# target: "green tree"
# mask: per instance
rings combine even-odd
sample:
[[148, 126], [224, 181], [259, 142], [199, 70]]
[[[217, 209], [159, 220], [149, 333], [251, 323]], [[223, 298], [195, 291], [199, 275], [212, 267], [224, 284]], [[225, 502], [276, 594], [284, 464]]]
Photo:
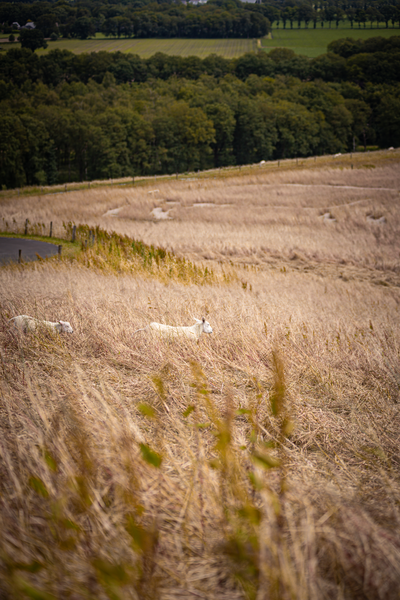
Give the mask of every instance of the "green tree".
[[283, 12], [283, 16], [285, 17], [284, 24], [284, 28], [286, 24], [286, 20], [289, 20], [291, 29], [293, 29], [293, 23], [296, 18], [296, 14], [297, 12], [296, 8], [292, 7], [286, 7]]
[[159, 115], [154, 119], [153, 124], [155, 136], [155, 143], [157, 147], [159, 164], [164, 171], [171, 172], [182, 172], [197, 169], [207, 165], [211, 151], [211, 144], [215, 142], [215, 131], [211, 122], [201, 108], [192, 108], [184, 101], [180, 100], [160, 109]]
[[354, 23], [354, 22], [356, 19], [356, 11], [355, 9], [350, 7], [351, 8], [348, 8], [346, 12], [348, 20], [350, 21], [351, 28], [353, 29]]
[[49, 37], [54, 32], [58, 32], [57, 18], [55, 14], [51, 12], [52, 13], [44, 13], [36, 20], [35, 24], [37, 29], [43, 32], [44, 37]]
[[46, 176], [46, 154], [50, 142], [48, 133], [41, 119], [26, 112], [20, 116], [21, 123], [24, 130], [24, 136], [21, 140], [21, 159], [23, 168], [25, 173], [26, 181], [27, 185], [39, 184], [43, 184], [47, 183]]
[[382, 147], [400, 147], [400, 99], [392, 94], [384, 93], [381, 98], [381, 100], [375, 111], [375, 129], [378, 143]]
[[336, 28], [340, 27], [339, 26], [340, 20], [341, 22], [344, 18], [344, 13], [342, 9], [340, 7], [336, 6], [334, 9], [334, 17], [336, 24]]
[[40, 48], [47, 48], [47, 42], [45, 41], [43, 32], [37, 29], [29, 30], [30, 29], [21, 30], [19, 38], [21, 43], [21, 47], [29, 49], [33, 52]]
[[10, 112], [6, 113], [3, 104], [0, 120], [0, 184], [10, 188], [22, 186], [26, 183], [26, 176], [23, 168], [21, 148], [24, 142], [25, 134], [23, 126], [19, 117]]
[[351, 142], [351, 146], [355, 151], [356, 143], [362, 138], [365, 150], [366, 148], [370, 117], [372, 112], [370, 107], [362, 100], [358, 99], [346, 99], [345, 102], [346, 109], [351, 113], [352, 117], [351, 133], [352, 137]]
[[[100, 152], [102, 156], [101, 168], [97, 168], [96, 176], [111, 178], [116, 178], [133, 174], [129, 150], [127, 135], [127, 129], [129, 125], [130, 117], [129, 112], [124, 110], [109, 108], [97, 116], [95, 120], [96, 124], [102, 130], [102, 146]], [[91, 171], [91, 165], [89, 165], [89, 174]]]
[[275, 154], [275, 158], [283, 158], [297, 156], [307, 156], [313, 154], [319, 143], [320, 125], [320, 118], [317, 112], [312, 114], [303, 106], [287, 101], [280, 101], [274, 105], [274, 111], [275, 123], [277, 134], [277, 140]]
[[72, 31], [74, 36], [82, 39], [86, 39], [94, 35], [96, 30], [95, 31], [95, 26], [92, 18], [88, 16], [82, 16], [77, 18], [74, 24], [73, 30]]
[[275, 104], [273, 104], [267, 99], [261, 97], [251, 100], [245, 98], [239, 101], [235, 115], [236, 123], [234, 138], [234, 152], [237, 164], [245, 164], [258, 162], [261, 160], [266, 160], [272, 157], [277, 136], [275, 124]]
[[132, 111], [129, 116], [129, 121], [126, 127], [128, 149], [131, 167], [134, 175], [145, 175], [154, 172], [160, 172], [163, 159], [165, 155], [162, 148], [155, 147], [155, 137], [152, 125], [141, 115], [135, 111]]
[[296, 55], [294, 51], [291, 49], [283, 47], [277, 47], [268, 52], [268, 57], [277, 63], [293, 59]]
[[215, 141], [210, 144], [214, 155], [214, 167], [226, 166], [232, 164], [233, 158], [233, 142], [235, 127], [235, 120], [233, 111], [227, 104], [221, 103], [212, 103], [205, 106], [205, 112], [212, 123], [215, 131]]

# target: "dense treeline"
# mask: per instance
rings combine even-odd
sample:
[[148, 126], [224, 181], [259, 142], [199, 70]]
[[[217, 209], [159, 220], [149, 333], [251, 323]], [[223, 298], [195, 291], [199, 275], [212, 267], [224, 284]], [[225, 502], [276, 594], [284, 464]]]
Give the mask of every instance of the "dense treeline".
[[266, 35], [270, 29], [270, 23], [263, 10], [256, 4], [243, 3], [238, 0], [211, 0], [205, 5], [196, 6], [179, 2], [154, 2], [148, 3], [134, 2], [128, 5], [107, 3], [101, 4], [89, 0], [83, 4], [72, 5], [62, 0], [54, 4], [48, 2], [22, 3], [0, 3], [0, 20], [9, 26], [14, 22], [25, 23], [29, 18], [47, 38], [53, 34], [84, 39], [93, 35], [97, 32], [101, 32], [108, 36], [121, 37], [138, 37], [143, 38], [156, 37], [223, 38], [260, 37]]
[[100, 84], [106, 72], [110, 72], [115, 78], [117, 83], [145, 82], [150, 78], [168, 79], [173, 76], [178, 78], [197, 79], [203, 74], [219, 78], [231, 73], [243, 81], [252, 73], [262, 77], [275, 77], [279, 75], [289, 75], [305, 80], [321, 79], [328, 82], [337, 82], [350, 81], [364, 87], [367, 83], [394, 83], [400, 81], [400, 36], [393, 36], [389, 38], [370, 38], [364, 41], [348, 38], [332, 42], [328, 47], [328, 53], [313, 59], [297, 55], [291, 49], [276, 48], [268, 52], [249, 53], [235, 59], [227, 59], [213, 54], [206, 58], [173, 56], [158, 53], [147, 59], [129, 53], [113, 52], [102, 52], [76, 55], [66, 50], [54, 50], [45, 55], [38, 56], [26, 49], [12, 49], [0, 56], [0, 80], [19, 86], [30, 80], [33, 84], [39, 81], [53, 87], [65, 81], [69, 82], [80, 81], [86, 84], [91, 79]]
[[56, 36], [87, 38], [99, 32], [116, 37], [187, 37], [194, 38], [261, 37], [268, 33], [272, 25], [286, 27], [333, 26], [338, 27], [346, 20], [361, 27], [367, 24], [378, 26], [400, 25], [400, 0], [322, 0], [314, 2], [310, 0], [264, 0], [258, 4], [231, 0], [209, 0], [205, 5], [196, 5], [178, 0], [121, 0], [117, 3], [106, 0], [88, 0], [74, 4], [61, 0], [55, 2], [43, 1], [28, 1], [0, 3], [0, 22], [5, 33], [10, 33], [13, 21], [23, 25], [29, 20], [34, 22], [45, 37]]
[[[250, 54], [231, 61], [213, 55], [202, 61], [196, 57], [182, 58], [158, 54], [147, 60], [118, 53], [103, 53], [77, 56], [65, 51], [54, 51], [40, 57], [26, 49], [8, 51], [0, 60], [0, 184], [7, 187], [134, 175], [168, 173], [255, 162], [262, 160], [340, 152], [352, 149], [354, 144], [375, 144], [384, 147], [400, 145], [400, 99], [399, 68], [394, 68], [390, 80], [389, 67], [399, 61], [398, 38], [361, 42], [345, 40], [333, 44], [331, 53], [308, 62], [308, 81], [298, 77], [304, 62], [286, 49], [276, 49], [268, 54]], [[385, 66], [375, 72], [370, 66], [381, 61]]]

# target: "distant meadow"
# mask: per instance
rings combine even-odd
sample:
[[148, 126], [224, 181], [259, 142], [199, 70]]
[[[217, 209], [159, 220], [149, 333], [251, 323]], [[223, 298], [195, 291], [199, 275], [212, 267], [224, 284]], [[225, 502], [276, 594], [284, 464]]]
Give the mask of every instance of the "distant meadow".
[[[258, 40], [245, 38], [237, 39], [183, 39], [175, 38], [171, 39], [115, 38], [108, 37], [101, 33], [97, 33], [94, 37], [85, 40], [60, 38], [56, 41], [49, 41], [46, 49], [41, 48], [36, 51], [39, 55], [46, 54], [53, 49], [68, 50], [77, 54], [103, 51], [112, 52], [117, 51], [136, 54], [144, 58], [148, 58], [158, 52], [179, 56], [197, 56], [202, 59], [211, 54], [216, 54], [225, 58], [236, 58], [248, 52], [252, 52], [261, 49], [268, 51], [277, 47], [283, 47], [288, 48], [299, 54], [310, 57], [316, 57], [326, 52], [328, 44], [332, 41], [346, 37], [365, 40], [371, 37], [381, 36], [385, 38], [400, 34], [398, 28], [369, 26], [360, 28], [355, 24], [352, 29], [349, 22], [345, 21], [338, 28], [334, 25], [330, 28], [326, 23], [323, 28], [319, 25], [314, 29], [311, 25], [306, 29], [302, 23], [302, 28], [298, 29], [297, 25], [291, 29], [289, 23], [284, 30], [281, 22], [279, 27], [273, 26], [270, 34]], [[0, 42], [3, 50], [21, 47], [18, 42], [11, 43], [5, 38]]]

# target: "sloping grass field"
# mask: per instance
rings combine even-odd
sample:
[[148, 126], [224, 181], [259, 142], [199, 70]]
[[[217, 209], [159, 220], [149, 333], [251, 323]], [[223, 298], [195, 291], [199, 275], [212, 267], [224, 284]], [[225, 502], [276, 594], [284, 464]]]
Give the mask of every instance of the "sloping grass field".
[[[400, 431], [400, 252], [399, 235], [400, 151], [351, 157], [327, 158], [324, 166], [309, 161], [298, 167], [293, 160], [280, 169], [266, 165], [225, 173], [213, 172], [180, 180], [149, 180], [138, 186], [93, 188], [64, 194], [0, 196], [1, 229], [22, 233], [28, 217], [30, 234], [43, 234], [52, 219], [54, 236], [70, 239], [73, 222], [87, 224], [77, 228], [78, 251], [73, 255], [0, 268], [0, 596], [4, 598], [132, 600], [246, 600], [397, 599], [400, 586], [400, 464], [398, 446]], [[135, 332], [152, 321], [186, 326], [205, 315], [214, 330], [197, 343], [185, 338], [163, 339], [147, 331]], [[18, 314], [70, 322], [75, 333], [61, 336], [42, 328], [27, 333], [13, 329], [7, 319]], [[167, 218], [159, 220], [153, 209], [158, 207]]]

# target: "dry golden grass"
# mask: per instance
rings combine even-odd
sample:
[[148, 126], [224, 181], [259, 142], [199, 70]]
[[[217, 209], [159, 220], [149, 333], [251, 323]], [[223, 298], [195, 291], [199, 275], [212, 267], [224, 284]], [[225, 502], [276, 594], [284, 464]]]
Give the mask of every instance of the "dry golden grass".
[[[308, 161], [304, 168], [294, 166], [279, 170], [268, 166], [249, 169], [242, 175], [210, 174], [177, 181], [159, 179], [137, 187], [106, 187], [54, 195], [0, 198], [1, 215], [12, 229], [14, 220], [21, 227], [27, 217], [32, 223], [53, 221], [55, 234], [62, 235], [62, 222], [88, 223], [91, 227], [96, 225], [143, 240], [147, 244], [160, 245], [191, 258], [268, 265], [275, 259], [302, 259], [315, 266], [325, 263], [348, 264], [366, 268], [376, 267], [396, 271], [400, 262], [396, 242], [399, 229], [398, 203], [400, 186], [399, 163], [400, 152], [394, 151], [384, 160], [379, 152], [351, 159], [356, 168], [350, 169], [350, 158], [331, 160], [330, 166], [321, 168]], [[150, 212], [157, 207], [169, 212], [170, 220], [157, 221]], [[386, 218], [385, 226], [368, 220], [369, 216]], [[103, 216], [112, 209], [120, 209], [117, 216]], [[328, 212], [336, 221], [325, 221], [322, 216]]]
[[[77, 258], [6, 267], [0, 270], [1, 347], [0, 452], [0, 596], [6, 598], [203, 599], [396, 599], [400, 588], [400, 465], [398, 447], [400, 419], [398, 240], [398, 174], [391, 166], [361, 171], [294, 172], [210, 181], [156, 183], [162, 198], [181, 202], [171, 222], [148, 221], [150, 208], [163, 205], [146, 194], [148, 188], [129, 190], [129, 204], [119, 219], [102, 220], [100, 213], [121, 205], [127, 191], [106, 189], [68, 195], [1, 205], [5, 219], [60, 220], [99, 224], [203, 259], [209, 255], [249, 264], [230, 268], [231, 276], [223, 277], [217, 266], [216, 275], [200, 286], [188, 262], [183, 268], [191, 273], [184, 279], [113, 257], [94, 247]], [[188, 340], [164, 341], [135, 330], [153, 320], [181, 326], [204, 314], [215, 331], [195, 344]], [[54, 336], [47, 332], [23, 335], [9, 328], [7, 318], [17, 314], [70, 321], [75, 330], [72, 336]], [[331, 205], [360, 200], [359, 190], [295, 191], [285, 183], [322, 184], [397, 188], [396, 192], [368, 190], [372, 204], [330, 209], [337, 223], [321, 223], [317, 215]], [[195, 201], [229, 203], [234, 207], [216, 209], [189, 208]], [[365, 222], [367, 209], [386, 216], [385, 225]], [[288, 213], [268, 209], [280, 201]], [[258, 223], [248, 205], [260, 210]], [[312, 214], [301, 207], [315, 205]], [[223, 254], [224, 243], [233, 253]]]

